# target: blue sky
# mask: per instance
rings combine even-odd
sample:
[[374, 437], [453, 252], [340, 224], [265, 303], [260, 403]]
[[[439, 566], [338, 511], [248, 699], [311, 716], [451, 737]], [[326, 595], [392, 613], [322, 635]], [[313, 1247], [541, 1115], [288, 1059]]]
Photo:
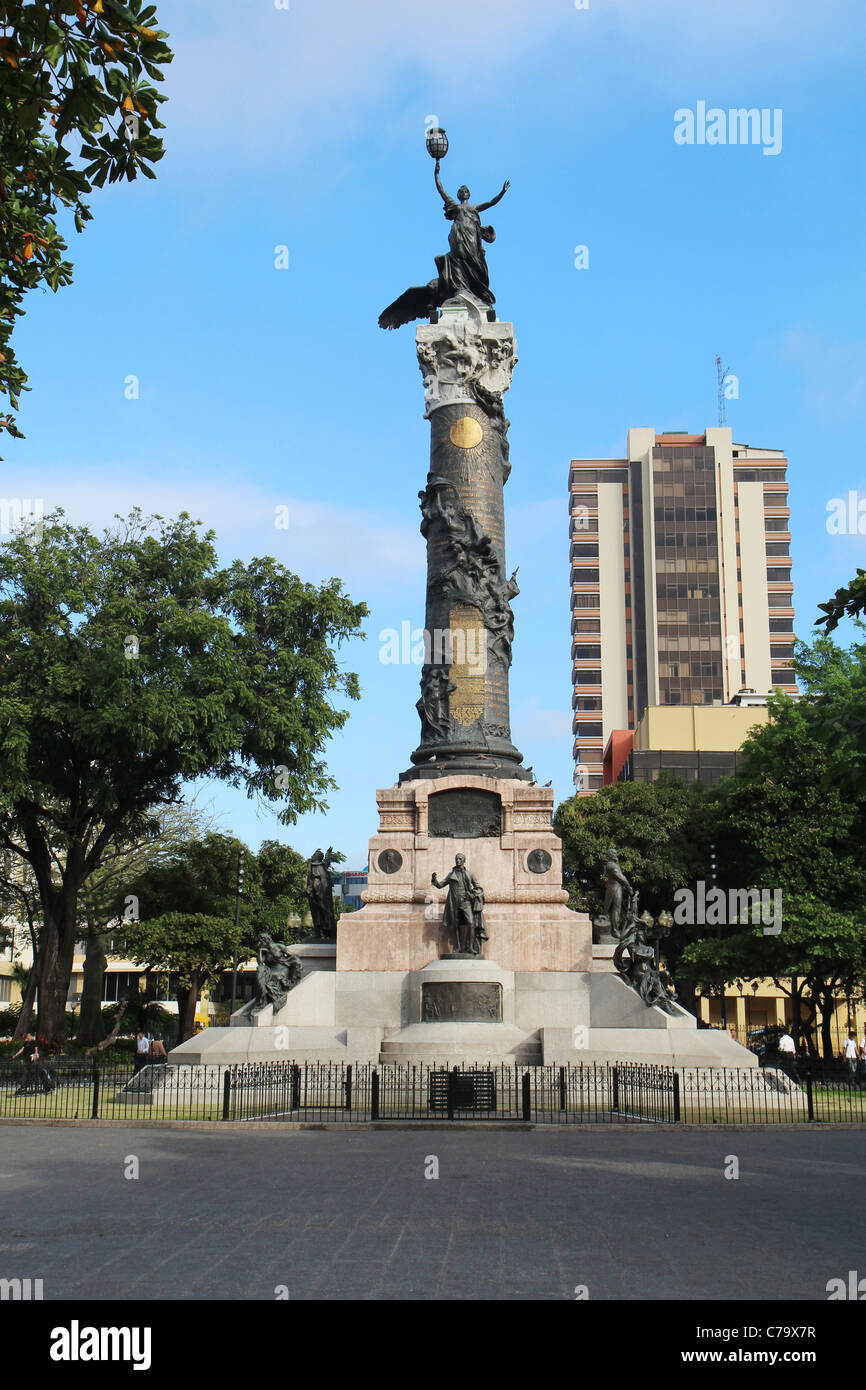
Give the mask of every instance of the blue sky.
[[[513, 470], [506, 492], [508, 563], [521, 566], [511, 690], [513, 737], [542, 782], [553, 778], [558, 800], [572, 793], [567, 475], [569, 458], [622, 455], [629, 425], [697, 431], [716, 422], [715, 356], [718, 351], [741, 383], [727, 415], [736, 441], [784, 449], [789, 456], [797, 632], [808, 637], [818, 604], [866, 562], [866, 537], [827, 534], [827, 502], [852, 490], [866, 497], [866, 464], [859, 443], [866, 403], [864, 304], [864, 9], [856, 0], [657, 0], [530, 0], [344, 3], [255, 0], [160, 0], [159, 18], [176, 52], [163, 113], [167, 151], [156, 180], [95, 192], [93, 222], [72, 243], [74, 286], [32, 297], [16, 343], [32, 387], [18, 416], [27, 440], [5, 444], [0, 493], [64, 506], [74, 520], [100, 527], [135, 504], [171, 516], [184, 508], [216, 530], [223, 559], [270, 553], [309, 581], [341, 575], [352, 598], [368, 602], [367, 640], [343, 650], [346, 667], [359, 673], [364, 696], [327, 755], [337, 784], [328, 812], [284, 830], [239, 792], [208, 785], [199, 792], [221, 825], [254, 845], [276, 835], [305, 852], [332, 842], [360, 865], [376, 824], [375, 787], [393, 784], [417, 742], [418, 667], [380, 664], [380, 631], [424, 621], [424, 560], [416, 496], [427, 475], [428, 433], [411, 327], [386, 335], [375, 324], [379, 311], [409, 285], [427, 282], [448, 237], [423, 140], [426, 118], [435, 114], [452, 141], [442, 178], [451, 193], [464, 181], [477, 201], [513, 184], [491, 216], [498, 236], [487, 255], [500, 318], [514, 321], [520, 360], [507, 401]], [[782, 109], [782, 150], [674, 143], [675, 110], [707, 106]], [[574, 269], [575, 246], [589, 247], [589, 269]], [[289, 247], [289, 269], [275, 269], [275, 247]], [[289, 529], [274, 528], [276, 507], [289, 507]], [[139, 399], [125, 398], [128, 376], [139, 377]]]

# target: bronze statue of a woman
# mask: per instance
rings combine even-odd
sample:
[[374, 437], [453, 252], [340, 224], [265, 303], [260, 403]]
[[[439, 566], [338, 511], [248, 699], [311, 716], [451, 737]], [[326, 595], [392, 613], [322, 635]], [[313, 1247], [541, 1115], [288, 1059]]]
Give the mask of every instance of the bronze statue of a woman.
[[443, 200], [445, 217], [453, 222], [449, 237], [449, 252], [434, 259], [439, 273], [440, 303], [465, 290], [488, 305], [495, 303], [495, 298], [490, 290], [488, 272], [483, 242], [490, 244], [495, 240], [495, 230], [490, 226], [482, 226], [479, 214], [498, 203], [509, 187], [509, 181], [505, 182], [500, 192], [489, 201], [476, 205], [469, 204], [470, 190], [464, 185], [459, 188], [456, 203], [444, 189], [439, 178], [440, 163], [437, 159], [434, 172], [436, 186]]
[[456, 202], [444, 189], [439, 178], [440, 162], [437, 158], [434, 172], [435, 184], [444, 204], [444, 216], [453, 223], [449, 236], [449, 252], [435, 257], [438, 275], [425, 286], [411, 287], [383, 311], [379, 318], [380, 328], [394, 329], [417, 318], [428, 317], [447, 300], [463, 293], [469, 293], [485, 305], [493, 306], [495, 298], [489, 287], [489, 279], [483, 243], [493, 243], [496, 231], [490, 226], [482, 226], [479, 214], [498, 203], [510, 186], [507, 180], [498, 194], [489, 201], [474, 205], [469, 202], [470, 190], [464, 185], [459, 188]]

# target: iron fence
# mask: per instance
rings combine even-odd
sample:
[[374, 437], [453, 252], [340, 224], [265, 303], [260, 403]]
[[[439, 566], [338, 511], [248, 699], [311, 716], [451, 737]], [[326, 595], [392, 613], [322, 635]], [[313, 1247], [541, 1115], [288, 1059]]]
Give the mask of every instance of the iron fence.
[[0, 1058], [0, 1118], [250, 1121], [287, 1120], [314, 1123], [478, 1120], [546, 1125], [590, 1123], [622, 1124], [866, 1123], [866, 1082], [846, 1073], [792, 1077], [780, 1069], [695, 1069], [618, 1063], [569, 1066], [321, 1063], [287, 1061], [228, 1065], [148, 1065], [136, 1073], [131, 1065], [65, 1058], [32, 1065]]

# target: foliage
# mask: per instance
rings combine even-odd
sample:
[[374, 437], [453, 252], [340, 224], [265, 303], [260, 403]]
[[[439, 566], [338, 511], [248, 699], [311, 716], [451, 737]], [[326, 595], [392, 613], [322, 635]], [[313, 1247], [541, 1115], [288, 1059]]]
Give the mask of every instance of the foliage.
[[816, 624], [824, 626], [825, 634], [833, 631], [844, 617], [859, 618], [866, 610], [866, 571], [858, 567], [855, 578], [846, 586], [837, 590], [830, 601], [817, 605], [824, 616], [816, 620]]
[[301, 854], [289, 846], [274, 840], [267, 840], [262, 843], [257, 858], [260, 881], [260, 893], [254, 904], [256, 919], [260, 930], [268, 931], [276, 940], [287, 941], [292, 934], [288, 927], [288, 919], [295, 916], [303, 919], [308, 910], [308, 903], [305, 892], [307, 861]]
[[[67, 245], [58, 227], [58, 209], [68, 211], [78, 232], [92, 215], [85, 199], [93, 187], [142, 175], [155, 179], [153, 164], [164, 156], [157, 106], [166, 99], [154, 84], [163, 81], [162, 67], [173, 61], [162, 31], [156, 28], [156, 8], [144, 0], [17, 0], [0, 3], [0, 334], [0, 388], [16, 409], [27, 380], [9, 341], [27, 291], [42, 287], [54, 291], [72, 281], [72, 265], [66, 257]], [[12, 414], [0, 417], [0, 429], [21, 438]]]
[[800, 896], [813, 896], [842, 910], [863, 899], [866, 883], [863, 848], [865, 802], [849, 794], [842, 770], [859, 756], [851, 741], [840, 738], [833, 745], [824, 738], [824, 709], [844, 709], [862, 675], [857, 653], [842, 652], [828, 638], [820, 637], [812, 648], [799, 644], [797, 670], [807, 695], [798, 702], [779, 692], [770, 702], [770, 722], [755, 728], [743, 746], [739, 775], [722, 784], [719, 795], [719, 867], [734, 884], [758, 883]]
[[[717, 794], [719, 875], [726, 887], [753, 884], [780, 890], [782, 897], [782, 928], [778, 936], [733, 926], [718, 940], [711, 936], [687, 946], [683, 961], [702, 985], [713, 988], [740, 978], [767, 976], [821, 1017], [825, 1057], [832, 1052], [830, 1028], [839, 993], [858, 992], [866, 975], [866, 871], [863, 846], [866, 824], [866, 785], [852, 791], [851, 773], [863, 768], [863, 752], [844, 717], [864, 699], [864, 648], [859, 644], [844, 652], [822, 633], [811, 646], [798, 643], [795, 666], [805, 696], [797, 702], [780, 693], [770, 702], [770, 722], [754, 729], [744, 745], [740, 771], [721, 785]], [[827, 738], [827, 719], [837, 720], [835, 737]]]
[[236, 930], [233, 920], [201, 913], [172, 911], [140, 922], [130, 947], [134, 962], [153, 970], [177, 974], [180, 983], [188, 988], [194, 985], [200, 985], [230, 967], [233, 954], [242, 942], [242, 929]]
[[712, 824], [705, 786], [672, 778], [652, 783], [620, 782], [601, 789], [594, 797], [574, 797], [558, 806], [554, 825], [563, 842], [563, 881], [569, 892], [572, 909], [600, 914], [604, 897], [604, 868], [608, 847], [615, 845], [624, 874], [641, 893], [641, 905], [655, 914], [672, 906], [674, 891], [702, 876], [708, 866]]
[[[202, 535], [186, 513], [173, 522], [134, 511], [125, 523], [101, 537], [65, 522], [60, 511], [47, 518], [41, 534], [18, 532], [0, 550], [0, 844], [29, 863], [39, 886], [43, 922], [40, 955], [40, 1028], [58, 1029], [69, 980], [82, 886], [101, 864], [110, 847], [142, 839], [157, 822], [156, 809], [179, 801], [183, 781], [211, 775], [279, 807], [279, 820], [291, 824], [302, 811], [327, 809], [324, 794], [334, 785], [321, 756], [325, 742], [349, 717], [333, 698], [359, 698], [357, 677], [341, 668], [336, 649], [359, 630], [367, 609], [350, 601], [335, 578], [317, 589], [269, 558], [218, 568], [212, 531]], [[61, 882], [55, 882], [54, 851], [63, 855]]]
[[[603, 788], [593, 797], [575, 797], [561, 804], [555, 815], [555, 827], [563, 841], [563, 883], [569, 889], [571, 907], [595, 917], [602, 912], [605, 887], [604, 865], [609, 846], [615, 845], [624, 874], [640, 895], [639, 910], [648, 909], [656, 919], [662, 910], [672, 910], [676, 890], [709, 876], [710, 843], [714, 832], [713, 804], [704, 785], [686, 782], [672, 777], [646, 783], [619, 782]], [[674, 925], [664, 942], [664, 956], [682, 994], [687, 998], [689, 984], [679, 967], [682, 950], [694, 929]]]

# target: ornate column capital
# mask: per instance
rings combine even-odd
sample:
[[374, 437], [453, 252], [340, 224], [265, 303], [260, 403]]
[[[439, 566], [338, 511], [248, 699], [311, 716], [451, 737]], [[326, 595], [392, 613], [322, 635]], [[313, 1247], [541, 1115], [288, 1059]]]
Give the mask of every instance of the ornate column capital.
[[467, 296], [461, 296], [443, 304], [438, 323], [419, 326], [416, 331], [416, 348], [425, 388], [425, 418], [442, 406], [465, 403], [475, 403], [494, 415], [501, 412], [502, 395], [510, 387], [513, 369], [517, 361], [513, 324], [487, 319], [486, 308]]

